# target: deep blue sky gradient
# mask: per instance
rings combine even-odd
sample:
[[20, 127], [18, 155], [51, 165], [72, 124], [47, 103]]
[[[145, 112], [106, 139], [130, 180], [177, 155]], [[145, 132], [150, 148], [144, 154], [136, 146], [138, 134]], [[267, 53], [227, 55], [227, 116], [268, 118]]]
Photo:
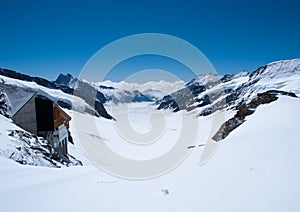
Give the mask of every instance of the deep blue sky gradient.
[[[156, 0], [146, 1], [142, 0], [116, 1], [92, 1], [88, 0], [80, 1], [76, 0], [70, 1], [22, 1], [12, 0], [8, 1], [0, 0], [0, 67], [13, 69], [21, 72], [54, 80], [59, 73], [70, 73], [76, 76], [90, 57], [102, 47], [115, 40], [132, 34], [149, 32], [170, 34], [190, 42], [201, 50], [213, 64], [219, 74], [234, 73], [245, 69], [251, 71], [269, 62], [282, 59], [290, 59], [300, 57], [300, 1], [293, 0], [275, 1], [268, 0], [238, 1], [229, 0], [225, 1], [184, 1]], [[110, 79], [115, 80], [121, 80], [120, 76], [111, 74]], [[184, 75], [183, 79], [187, 80], [190, 75]]]

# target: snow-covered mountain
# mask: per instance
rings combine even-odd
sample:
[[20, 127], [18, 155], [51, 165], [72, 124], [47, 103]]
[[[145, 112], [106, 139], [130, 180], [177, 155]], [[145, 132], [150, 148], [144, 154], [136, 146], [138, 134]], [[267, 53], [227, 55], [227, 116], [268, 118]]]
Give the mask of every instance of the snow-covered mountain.
[[[300, 59], [286, 61], [280, 61], [268, 64], [251, 73], [246, 72], [218, 77], [212, 74], [199, 76], [185, 85], [180, 82], [171, 89], [171, 84], [160, 82], [162, 87], [155, 83], [136, 85], [132, 84], [107, 82], [91, 83], [83, 80], [79, 82], [70, 75], [66, 75], [56, 82], [51, 82], [40, 79], [35, 79], [6, 71], [0, 78], [0, 83], [35, 91], [70, 109], [64, 110], [71, 116], [70, 129], [75, 144], [69, 146], [69, 153], [83, 162], [83, 166], [64, 167], [73, 164], [65, 164], [56, 158], [46, 140], [41, 139], [16, 126], [9, 117], [11, 106], [4, 92], [0, 93], [0, 202], [2, 211], [105, 211], [211, 211], [299, 211], [300, 205], [298, 200], [300, 195], [299, 184], [300, 168], [298, 164], [300, 153], [299, 144], [300, 98], [295, 98], [300, 95]], [[187, 129], [197, 120], [197, 133], [193, 146], [181, 145], [189, 153], [180, 165], [161, 176], [143, 181], [128, 180], [114, 176], [103, 171], [106, 167], [111, 168], [112, 164], [103, 162], [103, 169], [98, 169], [94, 160], [85, 154], [84, 145], [91, 144], [98, 156], [102, 157], [101, 148], [106, 145], [117, 154], [133, 160], [145, 161], [166, 155], [174, 146], [178, 145], [177, 139], [181, 137], [183, 128], [183, 118]], [[117, 128], [121, 126], [129, 127], [139, 132], [148, 132], [154, 127], [152, 114], [158, 112], [165, 118], [165, 124], [156, 141], [148, 145], [137, 145], [127, 141]], [[117, 121], [94, 117], [96, 102], [100, 105], [103, 96], [107, 104], [114, 98], [120, 104], [112, 104]], [[199, 167], [199, 159], [207, 146], [207, 142], [213, 134], [219, 146], [208, 162]], [[211, 134], [214, 118], [221, 111], [225, 112], [227, 120]], [[138, 98], [155, 97], [158, 105], [133, 101], [134, 95]], [[127, 170], [127, 164], [121, 161], [122, 170]], [[76, 94], [76, 84], [84, 90]], [[131, 99], [129, 104], [121, 104], [126, 98]], [[23, 164], [45, 166], [41, 167], [19, 165]], [[59, 170], [50, 167], [63, 167]], [[73, 163], [77, 161], [71, 157]], [[86, 94], [90, 91], [93, 95]], [[130, 93], [136, 91], [140, 93]]]
[[245, 122], [245, 117], [254, 113], [258, 106], [278, 100], [278, 95], [286, 95], [292, 97], [297, 97], [300, 93], [300, 59], [293, 60], [284, 60], [270, 63], [258, 69], [250, 74], [244, 71], [234, 75], [227, 75], [220, 77], [214, 74], [201, 75], [187, 83], [186, 87], [168, 95], [158, 102], [159, 104], [158, 109], [170, 109], [176, 112], [182, 110], [192, 111], [199, 116], [207, 116], [217, 111], [228, 110], [237, 110], [236, 114], [231, 118], [222, 124], [217, 132], [212, 138], [218, 142], [228, 136], [231, 132]]
[[300, 95], [300, 59], [296, 59], [292, 60], [284, 60], [271, 63], [257, 69], [257, 70], [250, 74], [244, 71], [240, 73], [232, 75], [218, 76], [214, 74], [201, 75], [186, 84], [186, 87], [163, 97], [158, 103], [159, 103], [158, 109], [170, 109], [174, 111], [185, 110], [191, 111], [192, 110], [197, 109], [199, 115], [208, 115], [217, 110], [230, 109], [237, 109], [242, 105], [248, 103], [260, 93], [270, 90], [278, 90], [295, 93], [296, 95]]
[[294, 93], [296, 96], [300, 94], [300, 87], [299, 83], [300, 75], [300, 59], [273, 62], [259, 68], [251, 74], [245, 71], [235, 74], [220, 76], [213, 74], [200, 75], [185, 84], [181, 81], [173, 82], [165, 82], [165, 81], [141, 83], [116, 82], [106, 81], [96, 83], [90, 82], [76, 78], [69, 74], [60, 74], [54, 83], [41, 78], [27, 76], [16, 72], [4, 69], [0, 69], [0, 79], [2, 83], [28, 89], [33, 90], [59, 104], [60, 106], [80, 112], [86, 112], [93, 115], [102, 116], [109, 119], [114, 119], [106, 110], [103, 104], [112, 102], [118, 104], [136, 102], [156, 102], [159, 110], [164, 109], [170, 109], [176, 112], [182, 110], [191, 111], [200, 116], [208, 116], [216, 111], [227, 110], [237, 110], [249, 103], [260, 94], [270, 90], [290, 92]]
[[201, 115], [207, 115], [211, 114], [213, 105], [217, 111], [226, 107], [224, 100], [228, 103], [233, 100], [231, 96], [241, 85], [249, 80], [249, 73], [244, 71], [238, 74], [221, 76], [214, 74], [200, 75], [194, 79], [187, 83], [185, 87], [179, 90], [169, 94], [165, 96], [157, 102], [159, 104], [158, 109], [170, 109], [176, 112], [180, 110], [185, 110], [190, 111], [199, 108], [203, 109]]
[[300, 59], [296, 59], [292, 60], [284, 60], [270, 63], [264, 66], [259, 68], [250, 75], [249, 80], [239, 89], [238, 87], [239, 93], [240, 91], [239, 97], [245, 100], [245, 102], [249, 102], [253, 98], [259, 93], [265, 92], [265, 91], [274, 89], [283, 91], [292, 92], [299, 96], [300, 92], [300, 86], [299, 82], [300, 78]]

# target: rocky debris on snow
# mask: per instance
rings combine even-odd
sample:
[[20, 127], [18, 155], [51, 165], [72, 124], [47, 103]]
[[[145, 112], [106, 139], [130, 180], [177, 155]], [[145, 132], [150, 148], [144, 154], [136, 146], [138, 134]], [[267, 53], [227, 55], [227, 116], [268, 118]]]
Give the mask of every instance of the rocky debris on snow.
[[12, 130], [7, 134], [10, 138], [7, 144], [7, 148], [3, 149], [0, 149], [0, 155], [7, 158], [11, 159], [21, 164], [26, 165], [40, 166], [53, 167], [59, 168], [63, 166], [73, 166], [82, 165], [81, 161], [78, 160], [74, 157], [70, 155], [63, 155], [56, 152], [52, 147], [48, 141], [40, 137], [34, 135], [25, 131], [19, 130]]
[[187, 149], [193, 149], [193, 148], [205, 146], [205, 144], [201, 144], [197, 145], [192, 145], [187, 147]]

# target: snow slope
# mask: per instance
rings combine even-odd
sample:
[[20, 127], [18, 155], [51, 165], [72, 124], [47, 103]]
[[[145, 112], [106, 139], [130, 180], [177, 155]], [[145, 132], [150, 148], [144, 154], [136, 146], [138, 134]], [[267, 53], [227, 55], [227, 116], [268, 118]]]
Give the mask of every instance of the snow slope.
[[[267, 105], [260, 106], [252, 116], [247, 117], [247, 121], [224, 140], [210, 161], [202, 166], [197, 165], [203, 149], [202, 147], [193, 148], [185, 161], [174, 170], [160, 177], [142, 181], [125, 180], [110, 175], [96, 168], [92, 161], [85, 157], [79, 144], [78, 137], [74, 140], [76, 144], [75, 149], [70, 149], [71, 153], [84, 162], [86, 166], [57, 169], [22, 166], [4, 158], [0, 158], [0, 197], [1, 211], [102, 211], [109, 212], [130, 211], [157, 212], [168, 211], [231, 211], [259, 212], [272, 211], [299, 211], [300, 183], [300, 142], [299, 126], [300, 118], [300, 99], [281, 96], [277, 101]], [[102, 141], [116, 147], [123, 142], [114, 131], [116, 123], [102, 119], [97, 119], [97, 123], [102, 127], [101, 135]], [[149, 129], [146, 109], [140, 104], [134, 104], [131, 108], [131, 124], [138, 126], [140, 131]], [[200, 123], [196, 144], [201, 144], [206, 142], [212, 121], [211, 116], [197, 118]], [[168, 145], [159, 139], [149, 154], [163, 153]], [[166, 132], [176, 134], [182, 127], [173, 121], [168, 125]], [[72, 135], [84, 133], [71, 122]], [[172, 112], [164, 111], [167, 120], [175, 119]], [[120, 148], [115, 151], [124, 151], [130, 155], [129, 148]], [[94, 117], [87, 115], [81, 116], [94, 122]], [[179, 112], [184, 116], [190, 116], [191, 114]], [[73, 118], [76, 112], [71, 112]], [[138, 152], [135, 156], [139, 156]]]

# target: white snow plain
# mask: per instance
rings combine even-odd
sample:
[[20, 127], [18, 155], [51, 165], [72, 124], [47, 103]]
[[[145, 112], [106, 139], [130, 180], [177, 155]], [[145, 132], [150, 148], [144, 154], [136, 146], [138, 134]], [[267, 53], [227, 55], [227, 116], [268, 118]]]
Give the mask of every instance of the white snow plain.
[[[199, 166], [199, 160], [204, 147], [197, 147], [190, 149], [190, 153], [181, 165], [162, 176], [146, 180], [127, 180], [110, 175], [98, 168], [85, 155], [78, 139], [77, 135], [83, 133], [79, 127], [75, 129], [74, 118], [71, 122], [71, 130], [74, 137], [75, 145], [69, 145], [69, 152], [84, 163], [83, 167], [55, 168], [25, 166], [8, 159], [0, 157], [0, 199], [1, 211], [97, 211], [112, 212], [131, 211], [135, 212], [171, 211], [175, 212], [188, 211], [243, 211], [247, 212], [286, 211], [300, 211], [300, 167], [298, 163], [300, 159], [300, 136], [299, 132], [300, 114], [300, 99], [280, 96], [279, 100], [270, 104], [260, 106], [255, 113], [247, 118], [246, 122], [231, 133], [227, 138], [220, 142], [219, 147], [213, 156], [206, 164]], [[138, 147], [134, 150], [135, 156], [130, 152], [131, 146], [125, 147], [124, 141], [116, 132], [116, 122], [98, 118], [96, 122], [101, 130], [100, 138], [116, 151], [121, 151], [128, 156], [141, 157], [144, 153], [138, 152]], [[138, 131], [147, 131], [149, 127], [149, 107], [141, 104], [134, 104], [129, 111], [130, 116], [129, 120], [132, 126], [139, 126]], [[197, 138], [195, 145], [205, 143], [208, 138], [211, 127], [211, 116], [199, 118], [199, 126]], [[181, 129], [180, 124], [174, 122], [182, 115], [194, 116], [191, 114], [176, 114], [165, 111], [166, 121], [166, 133], [175, 137]], [[163, 137], [154, 144], [149, 146], [150, 150], [145, 157], [155, 156], [164, 153], [174, 142], [168, 142]], [[1, 118], [0, 143], [7, 133], [5, 123]], [[87, 115], [82, 115], [94, 122], [94, 117]], [[74, 117], [75, 112], [69, 111], [70, 115]]]

